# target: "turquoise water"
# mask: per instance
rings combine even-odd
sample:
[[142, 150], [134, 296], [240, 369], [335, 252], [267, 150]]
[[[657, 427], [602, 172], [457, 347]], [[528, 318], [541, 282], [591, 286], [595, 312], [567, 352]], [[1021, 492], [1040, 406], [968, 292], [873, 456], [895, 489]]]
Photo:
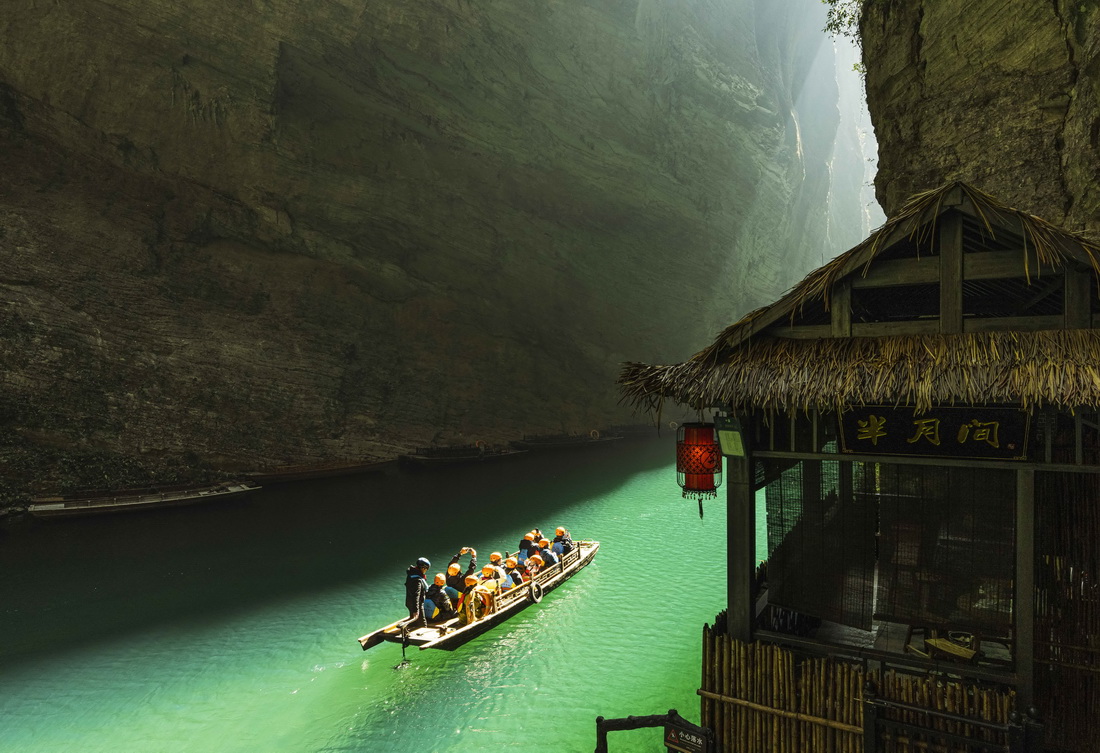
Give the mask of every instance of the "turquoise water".
[[[698, 723], [700, 628], [725, 606], [725, 506], [711, 500], [701, 521], [695, 503], [681, 499], [672, 462], [674, 445], [667, 439], [434, 472], [341, 479], [272, 487], [247, 502], [21, 527], [0, 537], [0, 750], [24, 753], [333, 751], [424, 752], [523, 750], [592, 751], [596, 718], [666, 713], [671, 707]], [[576, 537], [603, 541], [595, 562], [532, 608], [454, 652], [408, 650], [411, 666], [396, 671], [402, 648], [390, 643], [362, 652], [355, 638], [403, 615], [403, 571], [417, 556], [429, 556], [438, 571], [461, 545], [473, 545], [483, 561], [492, 550], [514, 548], [522, 532], [536, 525], [547, 531], [561, 524]], [[658, 729], [610, 734], [611, 751], [663, 751]]]

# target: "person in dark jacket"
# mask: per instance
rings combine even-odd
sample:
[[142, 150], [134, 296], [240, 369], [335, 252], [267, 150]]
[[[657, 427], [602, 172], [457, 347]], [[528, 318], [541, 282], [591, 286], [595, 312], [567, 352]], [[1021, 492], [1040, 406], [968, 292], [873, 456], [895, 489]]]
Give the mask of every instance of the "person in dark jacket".
[[405, 604], [409, 611], [409, 618], [414, 619], [419, 617], [426, 622], [426, 616], [423, 609], [428, 586], [425, 575], [430, 566], [430, 561], [423, 557], [418, 559], [415, 565], [408, 567], [405, 584], [406, 590], [406, 597]]
[[563, 554], [568, 554], [573, 550], [574, 544], [568, 531], [563, 527], [559, 526], [556, 530], [556, 534], [553, 540], [553, 547], [554, 551]]
[[530, 555], [537, 552], [537, 545], [535, 542], [535, 534], [529, 531], [520, 541], [518, 546], [517, 557], [520, 564], [523, 564]]
[[[470, 547], [462, 547], [459, 553], [452, 558], [448, 566], [446, 581], [446, 585], [454, 589], [457, 593], [462, 593], [465, 587], [465, 576], [473, 574], [477, 571], [476, 557], [477, 555], [476, 550]], [[458, 563], [461, 556], [466, 553], [470, 553], [470, 558], [469, 565], [465, 573], [461, 573], [461, 568]]]
[[552, 549], [548, 539], [543, 538], [538, 543], [538, 554], [540, 554], [546, 566], [549, 566], [558, 564], [559, 558]]
[[457, 615], [455, 604], [458, 594], [455, 590], [447, 586], [444, 574], [440, 573], [435, 575], [433, 584], [428, 588], [426, 596], [428, 600], [432, 601], [438, 611], [435, 615], [429, 615], [429, 617], [441, 621], [449, 620]]

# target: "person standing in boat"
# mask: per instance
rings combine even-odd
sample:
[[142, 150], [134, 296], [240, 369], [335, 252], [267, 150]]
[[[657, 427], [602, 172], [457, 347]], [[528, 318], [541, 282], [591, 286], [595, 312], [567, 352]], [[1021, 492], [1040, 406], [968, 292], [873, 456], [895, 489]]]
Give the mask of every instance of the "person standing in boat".
[[408, 567], [405, 584], [406, 590], [406, 597], [405, 604], [409, 611], [409, 619], [413, 620], [419, 617], [426, 623], [426, 615], [424, 611], [424, 603], [428, 589], [428, 585], [425, 576], [427, 571], [430, 567], [430, 561], [422, 557], [417, 560], [415, 565]]
[[[448, 566], [447, 572], [446, 585], [452, 588], [458, 593], [462, 593], [465, 587], [465, 577], [475, 573], [477, 568], [476, 561], [477, 551], [470, 547], [462, 547], [459, 553], [452, 558]], [[461, 556], [466, 553], [470, 553], [470, 558], [469, 565], [465, 573], [461, 575], [461, 568], [458, 563]]]
[[568, 531], [563, 527], [559, 526], [556, 530], [556, 534], [553, 540], [553, 550], [560, 555], [568, 554], [573, 550], [574, 544]]

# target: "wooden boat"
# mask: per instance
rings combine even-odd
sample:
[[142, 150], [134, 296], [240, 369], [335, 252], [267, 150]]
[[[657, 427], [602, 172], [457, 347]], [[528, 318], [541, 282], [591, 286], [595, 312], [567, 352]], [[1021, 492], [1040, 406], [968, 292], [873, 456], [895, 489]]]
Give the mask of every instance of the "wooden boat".
[[259, 490], [260, 486], [251, 482], [238, 481], [201, 487], [174, 488], [148, 491], [104, 492], [83, 496], [34, 498], [26, 511], [35, 517], [46, 518], [127, 512], [221, 500], [243, 496]]
[[320, 464], [284, 465], [246, 474], [252, 480], [261, 484], [271, 484], [313, 479], [383, 472], [396, 467], [397, 459], [376, 461], [342, 461]]
[[496, 595], [496, 611], [491, 611], [475, 621], [462, 625], [458, 617], [439, 623], [428, 622], [428, 626], [408, 627], [409, 619], [405, 618], [358, 638], [363, 651], [385, 642], [419, 646], [421, 650], [430, 648], [453, 650], [505, 621], [532, 604], [540, 602], [544, 595], [563, 583], [592, 561], [601, 543], [597, 541], [578, 541], [573, 551], [563, 556], [558, 564], [545, 569], [531, 582]]
[[399, 456], [399, 460], [404, 464], [412, 466], [430, 466], [489, 461], [519, 456], [526, 453], [526, 450], [487, 447], [483, 445], [468, 445], [464, 446], [419, 448], [413, 453]]
[[571, 434], [532, 436], [526, 436], [521, 440], [514, 440], [510, 443], [513, 448], [535, 451], [555, 450], [606, 445], [622, 439], [624, 437], [617, 435], [603, 435], [596, 429], [586, 434]]

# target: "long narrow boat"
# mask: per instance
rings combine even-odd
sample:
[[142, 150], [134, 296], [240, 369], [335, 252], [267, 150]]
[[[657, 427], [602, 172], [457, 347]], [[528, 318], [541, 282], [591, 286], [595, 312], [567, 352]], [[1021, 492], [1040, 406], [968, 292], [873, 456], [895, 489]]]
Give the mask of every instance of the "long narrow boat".
[[383, 473], [398, 466], [395, 458], [386, 460], [358, 461], [335, 461], [330, 463], [277, 466], [246, 474], [251, 480], [261, 484], [270, 484], [372, 473]]
[[526, 436], [521, 440], [511, 440], [510, 445], [514, 448], [522, 450], [535, 451], [565, 450], [576, 448], [598, 446], [605, 446], [621, 440], [623, 436], [605, 436], [594, 430], [586, 435], [571, 434], [534, 436]]
[[497, 595], [495, 610], [463, 626], [458, 617], [442, 622], [411, 627], [407, 617], [359, 638], [363, 651], [385, 642], [419, 646], [421, 650], [430, 648], [453, 650], [505, 621], [532, 604], [540, 602], [544, 595], [563, 583], [592, 561], [600, 546], [599, 541], [579, 541], [572, 552], [563, 556], [558, 564], [544, 569], [533, 581]]
[[126, 512], [156, 508], [185, 505], [237, 497], [252, 493], [260, 489], [259, 485], [249, 482], [231, 482], [209, 486], [167, 489], [160, 491], [104, 493], [82, 497], [45, 497], [33, 499], [26, 512], [36, 517], [45, 518]]
[[448, 465], [462, 463], [476, 463], [514, 457], [525, 454], [527, 450], [498, 448], [489, 448], [473, 445], [468, 446], [429, 448], [417, 448], [414, 453], [399, 456], [399, 461], [407, 466], [420, 467], [427, 466]]

